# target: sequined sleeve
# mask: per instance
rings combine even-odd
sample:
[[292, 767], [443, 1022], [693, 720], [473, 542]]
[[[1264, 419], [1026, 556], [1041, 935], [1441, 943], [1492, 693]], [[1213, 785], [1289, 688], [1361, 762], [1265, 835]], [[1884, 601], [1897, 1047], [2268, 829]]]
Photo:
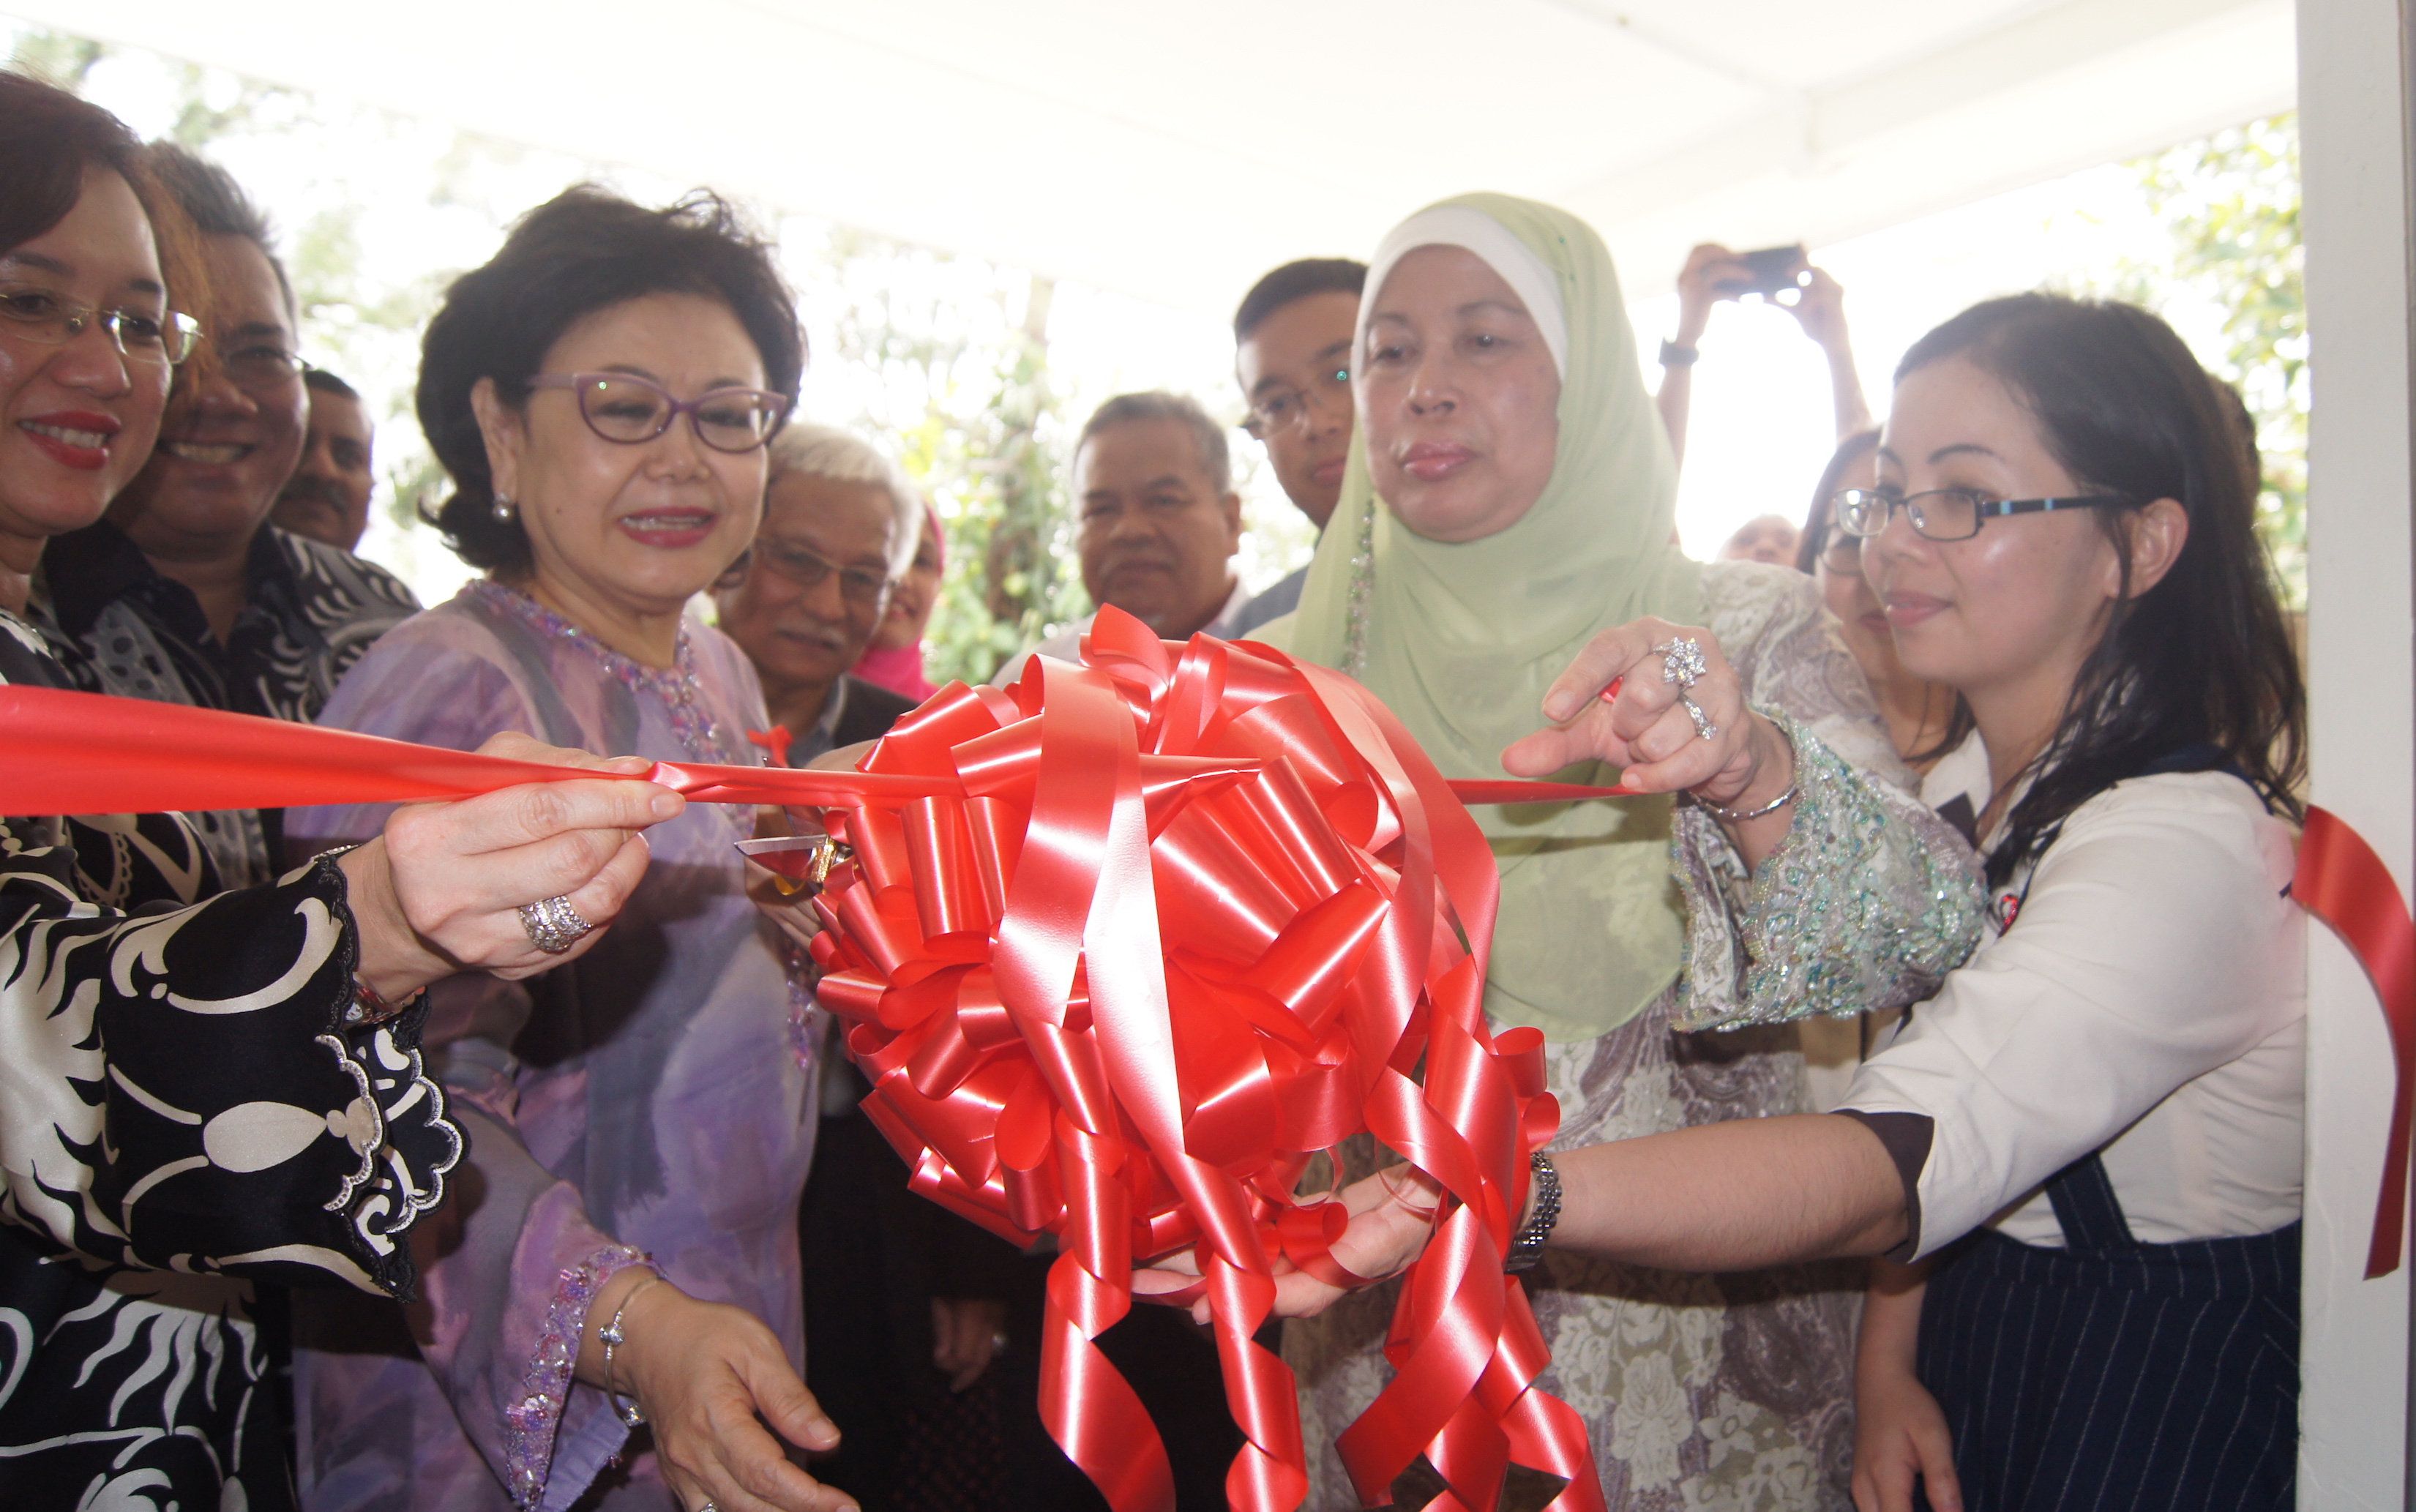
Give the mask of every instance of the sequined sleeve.
[[1799, 790], [1790, 832], [1750, 876], [1718, 824], [1698, 809], [1681, 809], [1672, 839], [1676, 869], [1690, 918], [1679, 1026], [1692, 1030], [1725, 1028], [1898, 1006], [1925, 1000], [1979, 943], [1982, 897], [1976, 862], [1959, 836], [1920, 802], [1911, 775], [1895, 756], [1865, 680], [1808, 577], [1742, 562], [1712, 565], [1702, 574], [1706, 622], [1744, 680], [1749, 703], [1779, 723], [1796, 746]]

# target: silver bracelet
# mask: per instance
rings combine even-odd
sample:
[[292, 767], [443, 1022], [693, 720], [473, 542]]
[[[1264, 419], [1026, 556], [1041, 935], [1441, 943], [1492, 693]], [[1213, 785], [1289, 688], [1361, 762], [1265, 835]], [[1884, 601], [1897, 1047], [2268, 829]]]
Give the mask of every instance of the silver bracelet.
[[1753, 809], [1740, 812], [1723, 808], [1689, 794], [1695, 805], [1720, 821], [1732, 824], [1764, 817], [1797, 801], [1801, 795], [1800, 783], [1791, 783], [1784, 793], [1767, 804]]
[[1502, 1265], [1506, 1272], [1517, 1273], [1533, 1266], [1540, 1259], [1560, 1215], [1562, 1203], [1562, 1185], [1556, 1170], [1546, 1151], [1536, 1150], [1530, 1156], [1533, 1200], [1529, 1218], [1517, 1235]]
[[1800, 756], [1785, 725], [1773, 718], [1772, 724], [1788, 745], [1790, 762], [1790, 783], [1779, 796], [1759, 808], [1741, 812], [1720, 807], [1691, 794], [1687, 794], [1688, 800], [1721, 822], [1734, 824], [1764, 817], [1798, 801], [1801, 795]]
[[596, 1336], [604, 1347], [602, 1366], [603, 1384], [614, 1410], [627, 1427], [636, 1428], [648, 1422], [645, 1414], [633, 1397], [626, 1398], [613, 1387], [613, 1366], [615, 1351], [627, 1341], [622, 1323], [627, 1308], [648, 1288], [662, 1281], [664, 1278], [657, 1271], [626, 1293], [609, 1323]]

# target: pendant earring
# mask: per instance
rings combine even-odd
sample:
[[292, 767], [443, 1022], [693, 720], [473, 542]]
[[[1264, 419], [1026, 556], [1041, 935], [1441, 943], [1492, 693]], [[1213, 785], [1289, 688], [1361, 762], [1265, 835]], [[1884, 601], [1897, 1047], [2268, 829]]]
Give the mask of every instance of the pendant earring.
[[513, 520], [516, 507], [508, 495], [498, 492], [495, 496], [491, 510], [494, 521], [501, 524], [509, 524]]

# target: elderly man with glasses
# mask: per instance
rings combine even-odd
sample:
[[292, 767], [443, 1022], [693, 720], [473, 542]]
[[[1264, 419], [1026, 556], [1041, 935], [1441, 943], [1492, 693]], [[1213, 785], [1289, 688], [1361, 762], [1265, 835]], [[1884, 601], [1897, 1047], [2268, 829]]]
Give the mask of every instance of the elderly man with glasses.
[[[267, 519], [301, 455], [307, 402], [294, 299], [262, 212], [222, 170], [174, 145], [148, 148], [155, 172], [199, 230], [210, 290], [210, 323], [179, 375], [153, 457], [98, 523], [51, 541], [32, 605], [84, 653], [68, 662], [89, 690], [311, 722], [344, 674], [377, 638], [418, 610], [416, 598], [397, 577], [345, 552], [270, 526]], [[193, 815], [227, 887], [266, 881], [283, 868], [279, 809]]]
[[869, 445], [838, 429], [796, 423], [782, 431], [771, 444], [769, 479], [762, 525], [748, 557], [716, 594], [720, 627], [746, 653], [759, 673], [771, 719], [789, 736], [786, 761], [800, 765], [836, 748], [879, 738], [914, 702], [852, 674], [884, 612], [892, 587], [911, 562], [922, 524], [922, 501], [898, 470]]

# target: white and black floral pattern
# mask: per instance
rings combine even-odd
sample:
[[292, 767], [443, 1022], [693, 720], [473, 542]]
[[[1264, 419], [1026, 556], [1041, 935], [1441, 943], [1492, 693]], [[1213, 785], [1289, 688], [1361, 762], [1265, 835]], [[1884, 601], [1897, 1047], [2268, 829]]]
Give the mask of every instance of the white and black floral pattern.
[[[352, 1014], [356, 945], [341, 868], [325, 856], [266, 885], [224, 893], [207, 850], [183, 815], [0, 817], [0, 1505], [282, 1509], [294, 1504], [281, 1407], [265, 1386], [280, 1346], [263, 1337], [257, 1280], [408, 1295], [415, 1275], [404, 1234], [441, 1200], [463, 1142], [416, 1050], [424, 1005], [378, 1023]], [[68, 682], [30, 627], [0, 612], [0, 681]]]

